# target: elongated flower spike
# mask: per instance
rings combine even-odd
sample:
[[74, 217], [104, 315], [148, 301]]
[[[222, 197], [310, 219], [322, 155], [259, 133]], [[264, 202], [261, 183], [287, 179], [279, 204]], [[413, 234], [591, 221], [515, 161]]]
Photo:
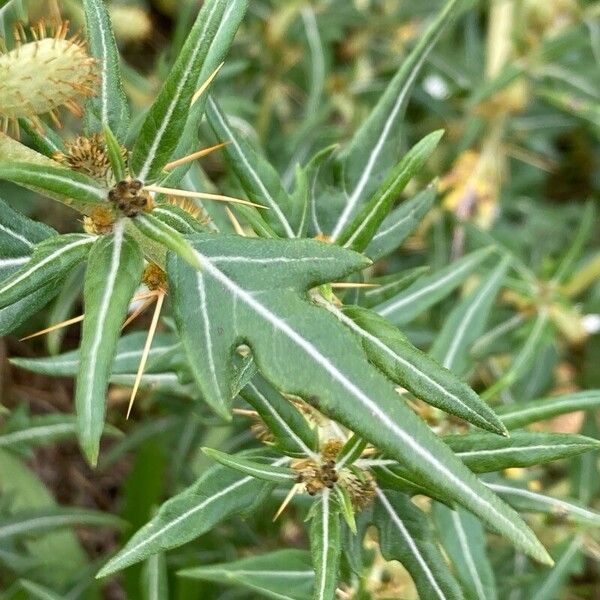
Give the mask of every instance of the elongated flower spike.
[[88, 55], [86, 48], [79, 35], [67, 38], [69, 24], [64, 20], [48, 27], [44, 21], [40, 21], [30, 26], [28, 35], [22, 23], [14, 27], [14, 47], [10, 52], [0, 48], [0, 81], [2, 81], [2, 94], [0, 94], [0, 120], [3, 130], [8, 130], [9, 124], [13, 124], [14, 132], [18, 133], [17, 119], [26, 118], [36, 127], [41, 128], [40, 115], [48, 114], [55, 125], [61, 125], [57, 109], [64, 107], [76, 116], [81, 117], [82, 113], [80, 102], [85, 98], [94, 95], [97, 80], [96, 61]]

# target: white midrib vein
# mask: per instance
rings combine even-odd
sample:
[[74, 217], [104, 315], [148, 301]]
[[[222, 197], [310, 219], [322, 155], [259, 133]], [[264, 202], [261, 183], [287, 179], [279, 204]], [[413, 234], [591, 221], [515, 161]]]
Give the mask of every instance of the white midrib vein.
[[504, 268], [500, 267], [479, 292], [473, 303], [469, 307], [465, 314], [464, 318], [455, 333], [449, 348], [443, 361], [443, 366], [448, 369], [452, 368], [455, 357], [462, 343], [462, 341], [474, 315], [480, 306], [487, 297], [489, 290], [493, 289], [500, 277], [502, 277], [504, 272]]
[[34, 244], [29, 240], [20, 234], [1, 224], [0, 225], [0, 231], [4, 232], [11, 237], [25, 244], [29, 248], [34, 248]]
[[411, 552], [420, 566], [423, 572], [429, 581], [438, 598], [442, 600], [446, 600], [446, 596], [439, 586], [432, 572], [411, 535], [385, 495], [379, 488], [376, 488], [376, 493], [380, 502], [399, 531]]
[[[151, 543], [152, 541], [177, 525], [181, 522], [187, 519], [197, 512], [201, 510], [240, 487], [253, 480], [254, 478], [250, 476], [246, 476], [209, 497], [196, 506], [190, 509], [165, 525], [146, 538], [142, 540], [136, 545], [116, 556], [113, 560], [122, 563], [127, 557], [136, 552], [141, 548]], [[285, 457], [274, 462], [272, 466], [278, 466], [285, 463], [289, 458]]]
[[[111, 262], [97, 319], [94, 325], [92, 342], [90, 347], [89, 362], [92, 366], [96, 364], [98, 352], [101, 344], [104, 327], [120, 264], [124, 232], [124, 224], [121, 220], [114, 226], [113, 235], [113, 244]], [[95, 368], [88, 368], [81, 373], [83, 381], [78, 380], [77, 387], [83, 386], [84, 391], [82, 412], [84, 417], [84, 437], [91, 436], [92, 422], [92, 400], [96, 387], [93, 381]]]
[[559, 585], [563, 572], [562, 566], [567, 564], [582, 545], [582, 537], [576, 537], [571, 543], [563, 554], [558, 560], [554, 568], [550, 573], [544, 583], [538, 588], [536, 592], [530, 599], [533, 600], [544, 599], [548, 597], [548, 593], [553, 596], [553, 591], [556, 591], [556, 586]]
[[473, 581], [477, 595], [480, 600], [486, 600], [485, 588], [477, 570], [461, 520], [457, 511], [451, 510], [452, 519], [463, 555], [469, 572]]
[[482, 515], [488, 514], [486, 521], [495, 522], [489, 515], [493, 514], [497, 520], [502, 523], [505, 529], [513, 532], [514, 540], [519, 540], [527, 547], [540, 546], [538, 541], [517, 526], [488, 501], [475, 491], [422, 446], [406, 431], [390, 418], [386, 412], [373, 400], [344, 375], [335, 365], [314, 346], [287, 323], [261, 304], [250, 294], [241, 288], [211, 263], [209, 258], [196, 251], [197, 255], [203, 266], [204, 272], [212, 277], [237, 298], [266, 320], [278, 331], [290, 339], [338, 382], [376, 418], [391, 432], [416, 454], [460, 490], [470, 499], [471, 506], [478, 506]]
[[244, 576], [262, 576], [278, 578], [314, 578], [314, 571], [309, 570], [303, 571], [280, 571], [258, 570], [226, 570], [210, 569], [211, 574], [219, 574], [227, 577], [243, 575]]
[[600, 524], [600, 514], [570, 503], [561, 500], [556, 498], [553, 498], [524, 489], [499, 484], [485, 483], [488, 488], [498, 493], [502, 493], [508, 495], [514, 495], [535, 500], [543, 504], [546, 504], [552, 507], [559, 508], [565, 511], [577, 514], [590, 519], [593, 519]]
[[[179, 80], [175, 93], [172, 97], [169, 105], [162, 122], [157, 132], [140, 171], [137, 175], [140, 180], [144, 181], [147, 177], [150, 169], [156, 157], [157, 150], [161, 144], [164, 135], [171, 122], [171, 119], [176, 108], [183, 90], [188, 82], [197, 55], [205, 39], [206, 33], [206, 28], [199, 37], [189, 60]], [[215, 2], [212, 10], [206, 17], [205, 23], [210, 23], [216, 10], [220, 7], [220, 2]]]
[[410, 74], [399, 94], [395, 104], [388, 118], [385, 123], [380, 137], [376, 145], [370, 155], [365, 168], [340, 217], [337, 222], [331, 235], [332, 241], [336, 241], [346, 225], [352, 214], [359, 200], [362, 193], [370, 178], [376, 163], [390, 134], [391, 129], [402, 106], [421, 67], [441, 32], [433, 39], [428, 50], [424, 52]]
[[279, 205], [270, 193], [259, 176], [249, 163], [236, 138], [231, 131], [227, 123], [225, 122], [212, 98], [209, 98], [209, 103], [213, 104], [213, 111], [218, 120], [221, 127], [229, 133], [229, 139], [230, 143], [235, 149], [239, 158], [247, 170], [251, 175], [255, 183], [259, 188], [270, 208], [273, 210], [284, 229], [286, 234], [290, 239], [295, 237], [293, 229], [282, 211]]
[[572, 444], [535, 445], [516, 446], [504, 448], [481, 450], [465, 451], [461, 452], [459, 451], [454, 453], [459, 457], [472, 456], [495, 455], [533, 450], [556, 450], [564, 448], [589, 448], [591, 445], [582, 443], [576, 444], [571, 443]]
[[[256, 467], [250, 466], [247, 462], [243, 464], [243, 470], [249, 474], [253, 473], [259, 476], [268, 476], [271, 478], [276, 477], [282, 482], [289, 482], [294, 480], [296, 476], [293, 474], [278, 473], [265, 469], [261, 469]], [[233, 460], [229, 465], [226, 465], [239, 470], [241, 470], [241, 468], [237, 466]]]
[[27, 519], [23, 521], [0, 527], [0, 539], [22, 532], [30, 531], [32, 527], [52, 527], [62, 525], [67, 525], [78, 521], [78, 519], [70, 515], [52, 515], [48, 516]]
[[19, 266], [25, 264], [30, 260], [30, 256], [24, 256], [22, 257], [0, 258], [0, 267], [4, 267]]
[[322, 524], [323, 528], [322, 535], [322, 561], [320, 576], [320, 580], [318, 583], [318, 600], [325, 600], [325, 590], [327, 582], [327, 578], [329, 549], [329, 513], [330, 493], [328, 489], [324, 489], [321, 502], [322, 510]]
[[399, 220], [395, 222], [386, 229], [380, 229], [374, 236], [371, 242], [375, 242], [391, 233], [401, 226], [406, 222], [410, 220], [414, 220], [414, 218], [417, 208], [412, 208], [409, 213]]
[[27, 441], [37, 438], [53, 434], [70, 433], [75, 431], [75, 423], [64, 423], [60, 424], [57, 424], [32, 427], [25, 430], [11, 432], [4, 435], [0, 435], [0, 447], [6, 446], [16, 442]]
[[96, 238], [89, 236], [65, 245], [59, 248], [40, 261], [35, 263], [27, 270], [17, 277], [13, 279], [3, 287], [0, 290], [0, 294], [5, 293], [13, 287], [34, 274], [47, 264], [55, 260], [62, 255], [76, 248], [85, 244], [90, 244], [94, 242]]
[[[501, 420], [514, 418], [515, 416], [522, 417], [538, 412], [541, 407], [546, 411], [553, 411], [556, 409], [560, 410], [560, 409], [565, 406], [573, 410], [568, 411], [571, 412], [584, 409], [586, 407], [579, 404], [575, 407], [572, 406], [572, 400], [553, 401], [550, 399], [547, 404], [541, 404], [523, 409], [518, 409], [512, 412], [507, 412], [499, 415]], [[599, 394], [595, 393], [584, 399], [590, 402], [590, 404], [594, 404], [598, 402]], [[537, 420], [542, 420], [550, 417], [554, 415], [554, 413], [544, 415]]]
[[314, 459], [318, 457], [318, 455], [310, 449], [274, 408], [264, 395], [258, 390], [253, 383], [248, 384], [250, 390], [260, 398], [263, 404], [280, 426], [298, 446], [301, 451]]
[[93, 7], [96, 17], [100, 34], [99, 38], [102, 50], [101, 58], [101, 109], [102, 125], [109, 125], [108, 112], [109, 95], [108, 86], [108, 53], [105, 36], [109, 34], [107, 32], [104, 28], [100, 6], [100, 1], [85, 2], [85, 4]]
[[44, 171], [43, 174], [43, 179], [67, 184], [74, 187], [74, 188], [88, 192], [94, 195], [97, 199], [97, 201], [102, 202], [106, 201], [106, 192], [103, 188], [95, 187], [68, 177], [64, 177], [57, 174]]
[[458, 269], [454, 269], [448, 272], [445, 276], [440, 279], [436, 279], [432, 283], [409, 294], [401, 297], [395, 301], [383, 306], [379, 310], [375, 309], [380, 315], [385, 316], [403, 306], [412, 303], [422, 296], [444, 285], [455, 277], [459, 277], [465, 271], [470, 269], [481, 259], [481, 255], [479, 254], [470, 260], [466, 260]]
[[324, 307], [338, 318], [342, 322], [359, 335], [367, 339], [395, 360], [402, 364], [439, 391], [444, 396], [451, 399], [478, 418], [483, 420], [490, 425], [494, 425], [489, 420], [466, 404], [457, 396], [453, 394], [444, 387], [431, 378], [423, 371], [418, 369], [411, 363], [396, 353], [378, 338], [363, 329], [356, 323], [336, 307], [326, 302], [319, 302], [320, 305]]

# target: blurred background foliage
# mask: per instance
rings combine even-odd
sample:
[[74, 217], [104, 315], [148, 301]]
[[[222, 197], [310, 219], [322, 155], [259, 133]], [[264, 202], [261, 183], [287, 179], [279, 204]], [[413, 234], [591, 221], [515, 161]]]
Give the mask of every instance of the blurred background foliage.
[[[426, 171], [405, 191], [408, 197], [422, 184], [437, 176], [438, 200], [417, 232], [394, 253], [377, 263], [376, 276], [427, 264], [432, 270], [493, 239], [515, 260], [521, 277], [509, 277], [492, 313], [489, 331], [475, 346], [477, 360], [471, 383], [480, 390], [499, 378], [503, 403], [600, 386], [600, 231], [596, 208], [600, 183], [600, 2], [589, 0], [472, 0], [429, 57], [410, 101], [399, 150], [406, 150], [431, 130], [443, 128], [447, 132]], [[149, 518], [158, 504], [194, 481], [210, 462], [199, 446], [238, 450], [253, 438], [242, 420], [226, 426], [185, 399], [185, 391], [159, 388], [144, 393], [131, 421], [124, 422], [123, 411], [111, 411], [113, 424], [127, 435], [106, 440], [99, 470], [91, 471], [81, 459], [74, 440], [53, 439], [0, 452], [0, 513], [60, 505], [99, 509], [116, 514], [131, 524], [125, 529], [86, 526], [49, 533], [24, 542], [0, 542], [0, 598], [149, 598], [149, 566], [129, 568], [119, 580], [100, 587], [92, 577], [99, 564]], [[291, 188], [297, 163], [306, 164], [318, 150], [346, 139], [360, 125], [422, 31], [424, 22], [441, 7], [441, 0], [254, 0], [213, 90], [234, 123], [264, 152]], [[109, 7], [124, 60], [125, 86], [138, 118], [154, 98], [200, 7], [197, 0], [114, 0]], [[543, 540], [560, 559], [553, 576], [493, 540], [490, 554], [500, 599], [600, 599], [599, 539], [584, 532], [576, 540], [586, 551], [575, 553], [559, 515], [537, 515], [533, 521]], [[174, 577], [178, 568], [201, 563], [221, 562], [285, 546], [304, 547], [303, 531], [291, 510], [274, 526], [270, 520], [281, 498], [275, 498], [248, 521], [238, 517], [169, 556], [164, 566], [172, 599], [255, 598], [257, 593]], [[52, 413], [70, 412], [71, 381], [27, 374], [9, 365], [5, 356], [33, 357], [77, 347], [78, 333], [74, 328], [63, 340], [59, 335], [24, 343], [15, 335], [2, 341], [1, 403], [5, 408], [2, 431], [7, 433]], [[511, 472], [506, 475], [533, 490], [552, 490], [600, 508], [598, 452], [545, 467]], [[11, 39], [11, 22], [60, 15], [71, 20], [73, 30], [83, 26], [82, 11], [77, 0], [0, 1], [0, 18], [6, 39]], [[413, 586], [402, 568], [373, 555], [373, 579], [365, 584], [365, 598], [415, 598]], [[73, 230], [73, 215], [57, 206], [3, 183], [0, 193], [20, 210], [63, 231]], [[457, 298], [442, 301], [408, 326], [407, 334], [419, 346], [428, 349]], [[598, 415], [575, 413], [544, 424], [546, 430], [576, 432], [598, 437]], [[225, 193], [236, 193], [238, 184], [214, 154], [196, 171]], [[73, 288], [60, 295], [51, 311], [35, 316], [40, 328], [78, 305], [78, 277], [73, 275]], [[128, 397], [127, 388], [112, 387], [109, 403], [122, 406]], [[551, 278], [563, 260], [565, 287]], [[570, 261], [564, 257], [574, 238], [582, 240]], [[431, 425], [443, 427], [440, 414], [429, 408]], [[78, 130], [73, 117], [64, 117], [65, 132]], [[467, 293], [478, 282], [469, 279], [461, 293]]]

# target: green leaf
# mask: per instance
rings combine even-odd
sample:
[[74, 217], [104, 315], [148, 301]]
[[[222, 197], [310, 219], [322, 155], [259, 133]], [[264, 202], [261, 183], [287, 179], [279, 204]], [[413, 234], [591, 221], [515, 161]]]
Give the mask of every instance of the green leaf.
[[183, 209], [175, 205], [167, 204], [159, 204], [152, 210], [152, 216], [184, 235], [209, 231], [208, 227], [200, 222], [199, 220]]
[[[212, 41], [206, 57], [202, 65], [197, 81], [197, 87], [201, 86], [208, 79], [224, 60], [247, 10], [248, 6], [248, 0], [229, 0], [221, 21]], [[203, 116], [209, 92], [204, 92], [191, 107], [188, 123], [185, 129], [181, 140], [174, 154], [174, 158], [183, 157], [194, 151], [198, 143], [198, 126]], [[192, 163], [188, 163], [175, 169], [168, 176], [169, 187], [179, 182], [189, 170]]]
[[580, 435], [518, 431], [512, 433], [509, 439], [483, 433], [449, 436], [443, 438], [459, 458], [473, 471], [477, 473], [482, 473], [501, 470], [513, 467], [525, 467], [579, 455], [586, 452], [600, 448], [600, 441]]
[[563, 415], [581, 410], [589, 410], [600, 406], [600, 390], [587, 390], [583, 392], [576, 392], [559, 396], [553, 396], [516, 404], [507, 404], [497, 407], [496, 411], [507, 429], [516, 429], [520, 427], [555, 417], [559, 415]]
[[469, 365], [469, 352], [473, 342], [483, 334], [486, 326], [491, 308], [502, 284], [510, 263], [510, 258], [505, 257], [492, 273], [483, 278], [479, 286], [456, 306], [445, 321], [442, 330], [436, 339], [429, 354], [446, 368], [460, 376], [464, 375]]
[[88, 131], [103, 131], [107, 126], [112, 130], [120, 142], [124, 141], [129, 124], [129, 110], [126, 97], [122, 86], [119, 59], [119, 54], [113, 31], [108, 9], [103, 0], [82, 0], [85, 15], [87, 40], [91, 55], [97, 59], [99, 67], [100, 85], [99, 93], [87, 101], [85, 117]]
[[263, 216], [271, 227], [279, 234], [291, 238], [296, 237], [294, 232], [299, 220], [291, 221], [292, 201], [289, 195], [285, 190], [277, 173], [268, 161], [262, 156], [236, 131], [231, 126], [213, 98], [209, 98], [207, 105], [207, 119], [219, 142], [231, 142], [221, 150], [229, 165], [235, 174], [250, 201], [266, 206], [270, 209]]
[[132, 221], [133, 225], [145, 236], [174, 252], [180, 256], [196, 269], [201, 268], [201, 264], [198, 259], [194, 250], [190, 244], [183, 235], [164, 221], [159, 219], [152, 214], [142, 214], [136, 216]]
[[358, 459], [359, 459], [367, 445], [367, 441], [354, 434], [346, 441], [346, 442], [337, 455], [336, 460], [337, 470], [341, 469], [345, 465], [351, 465]]
[[53, 283], [45, 285], [19, 301], [4, 308], [0, 309], [0, 336], [8, 334], [24, 323], [45, 306], [58, 294], [61, 288]]
[[387, 256], [399, 248], [406, 238], [414, 232], [432, 206], [436, 198], [437, 192], [435, 185], [431, 185], [411, 199], [403, 202], [384, 219], [379, 228], [366, 247], [365, 254], [375, 261]]
[[406, 153], [397, 166], [393, 169], [379, 188], [336, 239], [339, 244], [361, 252], [369, 245], [380, 226], [388, 215], [390, 208], [413, 177], [418, 173], [437, 146], [443, 134], [443, 131], [436, 131], [425, 137]]
[[127, 168], [121, 145], [108, 125], [104, 124], [103, 131], [108, 156], [113, 174], [116, 181], [119, 182], [125, 179]]
[[18, 121], [21, 129], [25, 131], [28, 137], [31, 138], [32, 145], [36, 151], [52, 159], [56, 152], [65, 152], [64, 144], [60, 136], [45, 123], [41, 122], [42, 130], [39, 130], [25, 119], [20, 118]]
[[0, 284], [0, 309], [21, 300], [50, 282], [54, 282], [62, 278], [77, 264], [85, 260], [96, 238], [81, 234], [67, 234], [60, 236], [54, 236], [38, 244], [35, 248], [31, 259], [23, 266]]
[[[242, 476], [234, 470], [219, 465], [208, 470], [197, 482], [162, 505], [155, 517], [132, 537], [123, 549], [104, 566], [97, 576], [103, 577], [143, 560], [158, 552], [179, 546], [205, 533], [224, 520], [253, 506], [257, 498], [266, 484], [250, 476]], [[275, 467], [280, 463], [274, 461]]]
[[253, 461], [239, 456], [235, 456], [213, 449], [203, 447], [202, 450], [206, 455], [223, 465], [246, 475], [249, 475], [257, 479], [285, 485], [294, 483], [298, 474], [289, 468], [283, 467], [278, 467]]
[[379, 532], [379, 539], [381, 551], [386, 560], [399, 560], [410, 574], [416, 586], [420, 598], [443, 600], [460, 600], [463, 595], [449, 568], [437, 546], [430, 523], [423, 512], [415, 506], [407, 495], [394, 491], [377, 489], [377, 498], [373, 515], [373, 521]]
[[56, 507], [47, 510], [20, 512], [0, 519], [0, 540], [22, 536], [35, 536], [50, 530], [78, 525], [119, 527], [123, 527], [123, 522], [113, 515], [97, 511], [69, 507], [65, 508]]
[[445, 267], [437, 272], [422, 278], [396, 296], [375, 307], [376, 312], [398, 325], [408, 323], [429, 308], [446, 297], [457, 287], [484, 261], [494, 252], [494, 247], [487, 247], [471, 253]]
[[486, 534], [478, 519], [466, 511], [459, 509], [453, 510], [440, 503], [434, 503], [432, 510], [433, 519], [436, 525], [437, 533], [444, 549], [452, 563], [465, 593], [466, 598], [470, 600], [496, 600], [497, 594], [494, 573], [486, 552]]
[[295, 457], [317, 456], [318, 442], [318, 434], [316, 429], [311, 429], [307, 421], [294, 406], [258, 374], [240, 392], [241, 397], [253, 407], [259, 414], [276, 440], [276, 447], [285, 453]]
[[477, 514], [492, 528], [504, 535], [520, 548], [542, 561], [548, 561], [547, 553], [517, 515], [490, 493], [412, 411], [398, 397], [394, 385], [368, 363], [357, 337], [324, 309], [307, 303], [306, 291], [320, 284], [339, 279], [367, 264], [362, 257], [348, 250], [310, 240], [272, 240], [198, 234], [190, 238], [202, 263], [202, 270], [197, 272], [172, 254], [167, 265], [172, 300], [180, 333], [190, 361], [196, 361], [195, 371], [204, 375], [198, 382], [204, 397], [213, 396], [213, 402], [227, 406], [231, 387], [230, 363], [233, 350], [241, 339], [247, 342], [262, 376], [283, 392], [299, 395], [321, 411], [371, 442], [390, 456], [406, 465], [423, 484], [445, 493]]
[[32, 581], [21, 579], [19, 582], [20, 586], [29, 594], [31, 599], [36, 600], [64, 600], [63, 596], [58, 594], [46, 587]]
[[347, 202], [332, 232], [332, 238], [336, 240], [354, 216], [359, 207], [374, 191], [378, 186], [386, 157], [394, 154], [390, 147], [397, 141], [400, 122], [412, 87], [424, 63], [456, 8], [458, 0], [449, 0], [436, 18], [427, 29], [391, 81], [373, 110], [355, 134], [342, 157], [344, 167], [345, 187], [348, 192]]
[[84, 213], [89, 211], [93, 206], [100, 202], [107, 202], [107, 190], [91, 178], [83, 174], [68, 170], [64, 168], [33, 164], [28, 162], [0, 161], [0, 179], [6, 180], [61, 202]]
[[310, 600], [315, 576], [309, 553], [303, 550], [293, 549], [285, 549], [258, 556], [252, 556], [219, 564], [188, 568], [177, 573], [183, 577], [214, 582], [219, 584], [228, 583], [247, 588], [267, 598], [272, 598], [276, 600]]
[[424, 266], [401, 271], [400, 272], [380, 277], [369, 279], [369, 283], [376, 285], [376, 287], [366, 289], [361, 295], [359, 305], [369, 308], [381, 303], [405, 289], [429, 270], [429, 266]]
[[503, 497], [507, 502], [521, 512], [526, 512], [548, 514], [572, 522], [595, 527], [600, 527], [600, 513], [590, 509], [575, 501], [555, 498], [518, 486], [496, 483], [488, 483], [487, 486], [496, 493]]
[[460, 417], [477, 426], [501, 435], [506, 435], [506, 429], [492, 409], [466, 384], [427, 355], [411, 344], [397, 328], [375, 313], [357, 306], [347, 306], [340, 310], [330, 304], [326, 307], [359, 337], [370, 360], [393, 381], [405, 388], [420, 399], [449, 413]]
[[[0, 447], [14, 448], [27, 447], [34, 447], [69, 438], [74, 437], [77, 431], [76, 418], [70, 415], [56, 414], [54, 415], [33, 416], [23, 427], [16, 428], [12, 428], [0, 434]], [[105, 432], [114, 435], [120, 435], [120, 432], [111, 426], [107, 426]]]
[[208, 0], [203, 5], [182, 49], [159, 94], [146, 116], [139, 135], [132, 149], [131, 167], [137, 178], [145, 182], [150, 182], [160, 178], [163, 168], [169, 161], [180, 141], [187, 122], [192, 98], [198, 85], [198, 76], [230, 0]]
[[316, 503], [310, 525], [309, 533], [313, 568], [315, 573], [315, 585], [313, 595], [313, 600], [335, 600], [341, 552], [341, 532], [339, 510], [331, 500], [330, 491], [326, 489], [322, 494], [320, 500]]
[[169, 596], [168, 575], [167, 567], [165, 557], [163, 553], [158, 553], [149, 557], [145, 562], [142, 574], [142, 594], [143, 600], [168, 600]]
[[100, 437], [104, 426], [106, 395], [111, 367], [116, 351], [117, 343], [129, 303], [140, 281], [143, 269], [143, 256], [136, 243], [124, 236], [122, 223], [115, 225], [113, 235], [98, 239], [89, 256], [84, 288], [85, 318], [83, 324], [80, 360], [75, 396], [79, 430], [79, 440], [88, 461], [94, 466], [97, 461]]

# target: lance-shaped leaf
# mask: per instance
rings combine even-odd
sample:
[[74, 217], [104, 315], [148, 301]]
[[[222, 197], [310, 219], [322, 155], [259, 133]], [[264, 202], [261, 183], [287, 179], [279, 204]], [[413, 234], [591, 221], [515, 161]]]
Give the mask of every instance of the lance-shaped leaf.
[[64, 596], [58, 594], [49, 588], [28, 580], [21, 579], [18, 584], [30, 595], [29, 597], [33, 600], [63, 600]]
[[579, 455], [586, 452], [600, 448], [600, 441], [580, 435], [518, 431], [512, 433], [509, 439], [483, 433], [477, 433], [444, 437], [444, 440], [461, 460], [473, 471], [477, 473], [482, 473], [501, 470], [512, 467], [525, 467]]
[[83, 324], [80, 358], [75, 397], [78, 420], [80, 443], [90, 464], [95, 465], [97, 461], [100, 437], [103, 430], [107, 387], [121, 329], [129, 303], [140, 281], [143, 268], [143, 256], [137, 244], [132, 240], [124, 236], [123, 227], [120, 223], [115, 226], [113, 235], [103, 237], [98, 240], [90, 253], [84, 287], [85, 318]]
[[378, 489], [376, 490], [377, 496], [373, 517], [373, 522], [378, 530], [381, 551], [386, 560], [399, 560], [409, 572], [416, 586], [420, 598], [443, 600], [457, 600], [464, 597], [437, 545], [431, 525], [424, 513], [413, 504], [407, 495], [394, 491]]
[[382, 178], [382, 172], [390, 166], [388, 156], [392, 155], [392, 162], [395, 154], [390, 147], [398, 140], [398, 128], [412, 87], [425, 61], [455, 9], [458, 0], [449, 0], [435, 20], [428, 28], [389, 84], [386, 90], [369, 116], [357, 131], [342, 158], [344, 167], [345, 187], [348, 192], [347, 202], [332, 232], [332, 236], [335, 241], [354, 216], [360, 205], [374, 192]]
[[65, 276], [72, 268], [86, 258], [96, 238], [81, 234], [67, 234], [60, 236], [54, 236], [38, 244], [35, 248], [30, 260], [22, 267], [5, 280], [0, 283], [0, 309], [25, 298], [38, 289]]
[[[215, 34], [206, 57], [204, 61], [197, 80], [197, 88], [203, 86], [224, 61], [248, 7], [248, 0], [229, 0], [220, 24]], [[173, 157], [183, 157], [188, 155], [197, 148], [198, 140], [198, 126], [203, 115], [208, 97], [207, 89], [195, 101], [191, 107], [188, 123]], [[174, 187], [187, 173], [192, 163], [190, 162], [175, 168], [167, 177], [168, 187]]]
[[221, 22], [229, 0], [210, 0], [205, 2], [172, 69], [157, 98], [147, 114], [132, 151], [131, 168], [138, 178], [145, 182], [156, 180], [160, 177], [163, 167], [167, 164], [180, 141], [185, 128], [192, 98], [196, 90], [198, 74], [207, 55], [209, 48]]
[[381, 303], [405, 289], [426, 273], [430, 268], [425, 266], [406, 270], [397, 273], [376, 278], [370, 279], [369, 283], [374, 284], [376, 287], [366, 289], [361, 293], [360, 298], [359, 305], [369, 308]]
[[[222, 521], [253, 506], [267, 484], [250, 476], [243, 476], [229, 468], [218, 465], [205, 472], [193, 485], [170, 499], [161, 506], [155, 517], [135, 534], [121, 551], [106, 564], [97, 575], [103, 577], [147, 558], [155, 553], [179, 546], [203, 534]], [[248, 453], [249, 458], [257, 453]]]
[[314, 583], [315, 575], [312, 565], [310, 555], [307, 551], [294, 549], [286, 549], [258, 556], [251, 556], [242, 559], [219, 564], [188, 568], [178, 572], [179, 576], [222, 584], [225, 582], [234, 585], [244, 587], [265, 597], [277, 600], [310, 600]]
[[256, 375], [240, 392], [241, 397], [257, 411], [275, 438], [277, 447], [287, 454], [298, 457], [315, 456], [318, 448], [318, 438], [317, 431], [311, 428], [302, 414], [285, 398], [275, 389], [266, 382], [260, 375]]
[[[0, 447], [16, 448], [27, 447], [33, 447], [74, 437], [77, 431], [76, 418], [70, 415], [55, 414], [57, 415], [45, 415], [32, 417], [27, 424], [18, 428], [11, 428], [8, 430], [0, 433]], [[114, 435], [120, 435], [120, 432], [111, 426], [107, 426], [105, 432]]]
[[518, 486], [496, 483], [488, 483], [488, 487], [501, 496], [510, 504], [521, 512], [527, 512], [547, 514], [572, 522], [595, 527], [600, 527], [600, 513], [590, 509], [575, 500], [569, 499], [568, 500], [555, 498]]
[[213, 98], [209, 98], [206, 111], [207, 119], [219, 142], [231, 142], [221, 150], [229, 165], [235, 174], [249, 199], [253, 202], [270, 207], [263, 216], [277, 233], [289, 238], [296, 237], [294, 232], [299, 220], [292, 222], [292, 200], [285, 190], [277, 172], [265, 158], [256, 152], [254, 148], [231, 126]]
[[149, 557], [145, 563], [142, 572], [142, 588], [143, 600], [168, 600], [169, 596], [168, 575], [166, 560], [163, 553], [158, 553]]
[[446, 297], [457, 287], [484, 261], [489, 257], [494, 250], [493, 246], [475, 251], [452, 263], [446, 267], [430, 275], [424, 277], [396, 296], [375, 307], [376, 312], [398, 325], [408, 323], [429, 308]]
[[195, 271], [175, 255], [170, 255], [167, 267], [173, 304], [179, 329], [190, 360], [195, 362], [194, 370], [203, 376], [198, 381], [204, 396], [226, 405], [231, 390], [230, 369], [232, 350], [242, 339], [250, 346], [258, 368], [268, 381], [283, 392], [299, 395], [326, 414], [368, 440], [390, 456], [406, 465], [426, 485], [445, 493], [477, 514], [492, 528], [504, 535], [519, 547], [542, 561], [548, 561], [547, 553], [517, 515], [489, 491], [398, 397], [393, 384], [368, 362], [356, 336], [327, 311], [307, 302], [306, 290], [319, 284], [338, 279], [366, 265], [364, 258], [351, 251], [310, 240], [272, 240], [198, 234], [190, 238], [202, 263], [202, 271]]
[[582, 410], [594, 409], [600, 406], [600, 390], [589, 390], [568, 394], [544, 398], [522, 403], [499, 406], [497, 410], [498, 416], [509, 430], [523, 427], [532, 423], [548, 419], [560, 415]]
[[337, 242], [342, 245], [361, 252], [368, 246], [379, 227], [388, 215], [391, 207], [409, 182], [420, 170], [435, 149], [444, 132], [437, 131], [428, 135], [409, 150], [399, 163], [391, 172], [375, 193], [337, 238]]
[[341, 527], [339, 509], [333, 501], [330, 492], [327, 488], [322, 494], [320, 499], [314, 507], [309, 532], [312, 561], [315, 574], [315, 581], [313, 595], [313, 600], [335, 600], [341, 553]]
[[195, 268], [200, 268], [201, 265], [193, 249], [185, 237], [163, 220], [156, 217], [152, 214], [141, 214], [132, 220], [134, 227], [147, 237], [181, 256], [185, 260]]
[[129, 123], [129, 110], [126, 97], [122, 86], [118, 51], [107, 6], [103, 0], [83, 0], [83, 6], [85, 14], [87, 41], [91, 55], [97, 59], [99, 75], [99, 93], [87, 101], [85, 115], [88, 130], [95, 131], [102, 131], [105, 126], [109, 127], [120, 142], [124, 141]]
[[478, 519], [468, 512], [461, 509], [453, 510], [440, 503], [434, 503], [432, 510], [432, 516], [436, 526], [437, 533], [445, 551], [450, 559], [455, 569], [466, 596], [469, 600], [496, 600], [497, 594], [493, 571], [486, 550], [486, 538], [485, 531]]
[[434, 203], [437, 193], [435, 185], [430, 185], [429, 187], [412, 198], [404, 202], [387, 216], [365, 249], [365, 254], [375, 261], [387, 256], [399, 248], [406, 238], [414, 232]]
[[88, 525], [122, 527], [123, 521], [111, 514], [95, 511], [70, 507], [66, 508], [55, 508], [31, 512], [18, 513], [0, 519], [0, 540], [21, 536], [34, 536], [58, 528], [62, 528], [77, 525]]
[[207, 455], [224, 466], [228, 467], [246, 475], [249, 475], [257, 479], [283, 485], [290, 485], [295, 482], [297, 475], [292, 469], [284, 467], [274, 466], [268, 464], [264, 464], [239, 456], [230, 455], [211, 448], [202, 448], [202, 451]]
[[332, 305], [327, 305], [328, 309], [354, 332], [358, 335], [370, 360], [392, 380], [405, 388], [420, 399], [449, 413], [460, 417], [477, 426], [502, 435], [506, 435], [506, 429], [492, 409], [466, 384], [430, 357], [411, 344], [399, 330], [374, 312], [355, 306], [344, 307], [341, 311]]
[[[160, 332], [154, 335], [152, 346], [149, 351], [145, 372], [149, 373], [175, 370], [185, 365], [185, 359], [182, 353], [181, 345], [173, 334]], [[75, 377], [79, 370], [80, 351], [78, 349], [55, 356], [36, 358], [14, 358], [10, 360], [12, 364], [35, 373], [59, 377]], [[118, 340], [117, 347], [111, 369], [112, 374], [131, 374], [136, 372], [143, 354], [144, 345], [148, 332], [135, 332], [123, 336]]]
[[479, 286], [456, 306], [445, 321], [444, 325], [429, 354], [448, 369], [460, 376], [464, 374], [469, 364], [469, 353], [472, 343], [484, 332], [490, 311], [506, 274], [511, 259], [507, 257], [503, 259], [495, 269], [483, 279]]
[[0, 179], [14, 183], [41, 194], [59, 201], [82, 212], [88, 212], [94, 204], [107, 201], [107, 190], [93, 179], [85, 175], [64, 168], [34, 164], [26, 162], [16, 162], [0, 161]]

